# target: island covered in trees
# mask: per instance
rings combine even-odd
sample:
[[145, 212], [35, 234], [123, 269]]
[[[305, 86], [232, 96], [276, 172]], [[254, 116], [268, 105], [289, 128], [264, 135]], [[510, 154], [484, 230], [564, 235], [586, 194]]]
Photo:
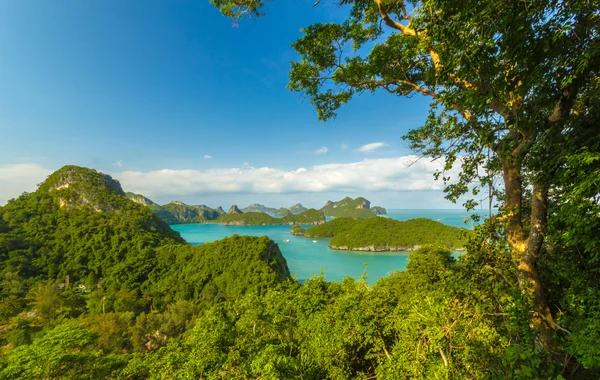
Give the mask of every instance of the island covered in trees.
[[406, 221], [399, 221], [381, 217], [364, 219], [337, 218], [320, 225], [305, 229], [299, 226], [293, 226], [290, 233], [311, 238], [330, 238], [329, 247], [333, 249], [346, 250], [379, 252], [384, 251], [413, 251], [423, 245], [434, 243], [452, 250], [463, 250], [467, 241], [469, 230], [450, 226], [425, 218], [419, 218]]

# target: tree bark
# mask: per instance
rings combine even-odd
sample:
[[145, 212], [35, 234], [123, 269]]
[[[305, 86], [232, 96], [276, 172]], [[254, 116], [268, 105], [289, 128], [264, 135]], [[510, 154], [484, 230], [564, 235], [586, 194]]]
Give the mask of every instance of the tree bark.
[[547, 188], [543, 185], [538, 183], [534, 184], [532, 198], [531, 223], [529, 233], [526, 234], [523, 226], [522, 203], [522, 181], [520, 165], [514, 156], [503, 160], [503, 173], [506, 195], [505, 194], [504, 212], [506, 216], [506, 232], [513, 259], [517, 267], [520, 287], [524, 293], [531, 295], [534, 303], [535, 310], [532, 317], [532, 324], [540, 329], [540, 346], [544, 349], [550, 349], [552, 345], [552, 338], [555, 325], [546, 298], [536, 266], [536, 260], [542, 246], [546, 231], [547, 205]]

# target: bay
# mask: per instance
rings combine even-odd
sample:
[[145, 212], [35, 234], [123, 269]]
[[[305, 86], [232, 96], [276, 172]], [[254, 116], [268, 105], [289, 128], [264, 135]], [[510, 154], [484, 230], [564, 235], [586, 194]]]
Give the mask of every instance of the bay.
[[[234, 235], [267, 236], [277, 243], [287, 261], [290, 272], [294, 274], [298, 280], [304, 280], [322, 273], [327, 281], [339, 281], [347, 277], [359, 278], [366, 272], [366, 278], [369, 283], [373, 283], [395, 270], [404, 270], [410, 253], [381, 253], [353, 252], [332, 250], [328, 247], [329, 239], [312, 239], [292, 235], [289, 231], [291, 226], [227, 226], [215, 224], [181, 224], [171, 226], [174, 230], [178, 231], [187, 242], [194, 245], [207, 243]], [[429, 218], [451, 226], [471, 228], [473, 223], [466, 224], [464, 222], [469, 219], [469, 213], [463, 210], [448, 209], [438, 210], [392, 210], [385, 216], [397, 220], [405, 220], [422, 217]]]

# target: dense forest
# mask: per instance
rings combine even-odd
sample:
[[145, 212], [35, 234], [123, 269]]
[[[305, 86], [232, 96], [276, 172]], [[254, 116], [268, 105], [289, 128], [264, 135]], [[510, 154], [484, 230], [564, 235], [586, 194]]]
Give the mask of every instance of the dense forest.
[[419, 218], [406, 221], [399, 221], [381, 217], [362, 219], [340, 218], [332, 220], [324, 224], [303, 229], [295, 225], [290, 232], [296, 235], [303, 235], [307, 237], [332, 237], [329, 246], [334, 249], [378, 251], [411, 251], [422, 245], [434, 243], [452, 249], [462, 249], [465, 245], [469, 234], [468, 230], [450, 226], [425, 218]]

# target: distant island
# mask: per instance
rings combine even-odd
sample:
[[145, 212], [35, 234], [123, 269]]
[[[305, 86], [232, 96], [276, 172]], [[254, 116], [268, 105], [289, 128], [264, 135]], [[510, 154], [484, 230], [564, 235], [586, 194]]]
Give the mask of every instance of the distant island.
[[208, 223], [214, 223], [233, 226], [266, 225], [295, 225], [300, 224], [313, 225], [317, 225], [325, 223], [325, 216], [321, 211], [313, 209], [309, 209], [298, 214], [289, 213], [285, 216], [280, 218], [276, 218], [265, 213], [261, 212], [249, 212], [238, 214], [229, 213], [218, 217], [214, 220], [208, 221]]
[[179, 224], [200, 223], [204, 223], [205, 221], [217, 219], [221, 215], [225, 214], [225, 212], [220, 206], [215, 209], [209, 207], [205, 205], [188, 205], [180, 201], [173, 201], [167, 204], [161, 206], [140, 194], [138, 194], [127, 192], [126, 196], [133, 201], [148, 207], [160, 218], [169, 224]]
[[280, 207], [282, 208], [274, 208], [265, 206], [261, 204], [254, 203], [240, 210], [245, 213], [250, 212], [259, 212], [266, 213], [271, 215], [280, 216], [284, 216], [290, 213], [297, 214], [307, 210], [309, 210], [299, 203], [292, 206], [288, 208]]
[[331, 238], [329, 248], [340, 250], [369, 251], [379, 252], [384, 251], [412, 251], [425, 244], [434, 243], [455, 250], [463, 250], [469, 230], [450, 226], [425, 218], [418, 218], [405, 221], [400, 221], [379, 217], [361, 220], [349, 218], [338, 218], [323, 224], [306, 229], [296, 225], [289, 231], [295, 235], [299, 235], [311, 238]]
[[212, 208], [203, 204], [197, 205], [189, 205], [179, 201], [173, 201], [162, 206], [140, 194], [128, 192], [126, 196], [133, 201], [146, 206], [160, 218], [169, 224], [214, 223], [228, 225], [263, 225], [324, 224], [325, 216], [335, 218], [344, 218], [365, 219], [386, 214], [386, 209], [379, 206], [370, 207], [370, 201], [362, 197], [354, 199], [348, 197], [336, 202], [328, 201], [320, 210], [308, 209], [299, 203], [287, 208], [275, 208], [256, 203], [241, 209], [236, 205], [232, 205], [226, 213], [222, 207]]
[[325, 216], [337, 218], [343, 217], [347, 217], [359, 219], [365, 219], [374, 217], [378, 215], [382, 215], [387, 213], [385, 208], [378, 206], [370, 207], [370, 203], [367, 199], [360, 197], [354, 199], [347, 197], [337, 202], [328, 201], [320, 210], [325, 214]]

